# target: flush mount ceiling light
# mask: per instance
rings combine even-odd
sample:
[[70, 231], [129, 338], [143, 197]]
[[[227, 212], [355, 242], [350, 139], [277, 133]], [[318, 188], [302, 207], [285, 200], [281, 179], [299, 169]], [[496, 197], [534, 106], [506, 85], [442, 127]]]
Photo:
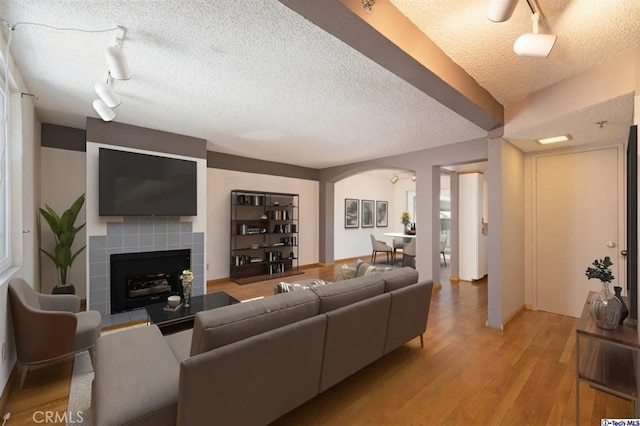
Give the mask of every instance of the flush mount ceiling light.
[[394, 174], [391, 179], [391, 183], [394, 184], [396, 184], [397, 183], [399, 179], [398, 175]]
[[116, 38], [115, 45], [107, 48], [105, 55], [108, 69], [110, 74], [114, 79], [121, 80], [127, 80], [131, 78], [131, 76], [126, 58], [123, 52], [122, 47], [126, 33], [126, 28], [120, 26], [118, 27], [122, 32], [121, 36]]
[[537, 141], [541, 144], [549, 144], [567, 141], [572, 139], [571, 134], [566, 134], [568, 135], [564, 135], [547, 138], [540, 139]]
[[509, 19], [512, 15], [518, 0], [491, 0], [491, 1], [487, 10], [487, 18], [494, 22], [503, 22]]

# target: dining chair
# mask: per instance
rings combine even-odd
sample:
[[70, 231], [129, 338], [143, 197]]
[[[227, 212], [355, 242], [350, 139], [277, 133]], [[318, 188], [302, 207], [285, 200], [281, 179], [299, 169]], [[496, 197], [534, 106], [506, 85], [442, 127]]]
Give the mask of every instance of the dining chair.
[[399, 237], [394, 237], [392, 242], [393, 246], [393, 257], [394, 263], [397, 258], [397, 251], [399, 250], [403, 250], [406, 244], [405, 242], [405, 238]]
[[375, 265], [376, 256], [378, 252], [382, 252], [386, 253], [387, 258], [387, 262], [389, 262], [390, 258], [393, 263], [394, 257], [393, 252], [393, 248], [384, 242], [376, 239], [373, 234], [370, 234], [371, 241], [372, 245], [372, 252], [371, 263]]
[[416, 246], [416, 240], [414, 237], [410, 242], [406, 244], [403, 250], [403, 258], [402, 267], [407, 266], [407, 263], [408, 257], [410, 261], [411, 259], [411, 267], [415, 268]]
[[441, 234], [440, 237], [440, 252], [442, 255], [444, 261], [444, 265], [447, 266], [446, 258], [445, 255], [445, 251], [447, 239], [447, 235], [445, 234]]

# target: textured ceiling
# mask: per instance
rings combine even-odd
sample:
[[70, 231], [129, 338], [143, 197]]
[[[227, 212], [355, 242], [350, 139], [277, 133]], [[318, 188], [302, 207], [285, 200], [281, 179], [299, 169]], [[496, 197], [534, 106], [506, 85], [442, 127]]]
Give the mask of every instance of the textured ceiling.
[[[39, 0], [0, 1], [0, 17], [12, 23], [27, 21], [63, 27], [98, 29], [121, 25], [128, 28], [124, 49], [134, 78], [114, 84], [124, 103], [116, 109], [117, 121], [207, 139], [209, 150], [316, 168], [321, 168], [408, 152], [486, 136], [486, 132], [274, 0], [212, 0], [208, 1], [114, 0]], [[521, 33], [531, 31], [529, 13], [523, 0], [509, 22], [492, 25], [484, 16], [488, 0], [391, 0], [443, 50], [499, 101], [507, 103], [589, 68], [593, 64], [640, 44], [640, 23], [637, 0], [566, 1], [540, 0], [542, 10], [559, 39], [547, 61], [517, 57], [512, 51], [513, 40]], [[117, 32], [103, 33], [62, 32], [35, 26], [19, 25], [13, 33], [12, 51], [29, 91], [37, 96], [36, 110], [41, 122], [84, 128], [86, 116], [98, 117], [91, 107], [94, 83], [105, 80], [104, 48], [113, 44]], [[629, 115], [629, 104], [617, 104], [625, 113]], [[560, 119], [546, 127], [563, 127]]]
[[548, 58], [544, 59], [520, 57], [513, 53], [513, 43], [520, 35], [532, 31], [531, 12], [525, 0], [518, 1], [512, 17], [503, 23], [494, 23], [485, 18], [489, 0], [466, 0], [462, 1], [440, 0], [389, 0], [429, 38], [500, 102], [506, 105], [525, 96], [583, 71], [600, 62], [640, 45], [640, 0], [537, 0], [543, 17], [539, 32], [556, 34], [558, 38]]
[[[131, 80], [114, 83], [124, 102], [116, 109], [117, 121], [208, 139], [210, 150], [319, 168], [392, 155], [484, 136], [486, 132], [455, 114], [415, 88], [313, 25], [276, 1], [239, 1], [233, 0], [205, 2], [123, 1], [77, 1], [37, 0], [3, 2], [1, 16], [10, 22], [29, 21], [59, 26], [95, 29], [123, 25], [129, 29], [123, 46], [133, 75]], [[12, 50], [29, 90], [39, 97], [36, 105], [40, 121], [83, 128], [86, 115], [97, 117], [91, 106], [94, 84], [107, 76], [102, 51], [114, 41], [116, 33], [100, 34], [55, 31], [42, 27], [20, 26], [14, 32]]]

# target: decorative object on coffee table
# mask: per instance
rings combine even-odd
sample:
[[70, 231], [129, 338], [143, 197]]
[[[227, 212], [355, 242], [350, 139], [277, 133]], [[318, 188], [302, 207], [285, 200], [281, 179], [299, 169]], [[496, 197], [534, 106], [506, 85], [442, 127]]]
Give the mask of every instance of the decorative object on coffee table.
[[184, 301], [184, 306], [189, 307], [190, 296], [193, 278], [193, 274], [191, 270], [187, 269], [188, 270], [183, 270], [181, 277], [183, 289]]
[[594, 294], [590, 301], [590, 312], [597, 326], [606, 329], [616, 329], [620, 320], [622, 305], [620, 300], [616, 298], [614, 294], [610, 292], [609, 285], [614, 278], [613, 274], [610, 268], [613, 264], [608, 256], [602, 259], [595, 259], [591, 267], [588, 267], [585, 273], [588, 279], [597, 279], [601, 281], [602, 285], [602, 290]]

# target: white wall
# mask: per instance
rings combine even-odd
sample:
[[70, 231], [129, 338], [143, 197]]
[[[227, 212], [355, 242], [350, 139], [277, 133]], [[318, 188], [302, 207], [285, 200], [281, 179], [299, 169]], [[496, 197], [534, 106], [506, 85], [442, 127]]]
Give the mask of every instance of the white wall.
[[290, 193], [299, 194], [299, 266], [318, 263], [319, 255], [318, 243], [319, 239], [319, 185], [317, 181], [208, 168], [207, 173], [208, 188], [207, 201], [208, 214], [207, 221], [207, 236], [205, 242], [208, 269], [205, 278], [209, 280], [229, 277], [230, 257], [230, 192], [234, 189], [257, 191]]
[[[45, 147], [40, 147], [41, 159], [41, 176], [40, 181], [41, 195], [38, 207], [48, 205], [55, 210], [58, 214], [62, 214], [81, 194], [86, 193], [86, 154], [82, 152]], [[86, 299], [86, 248], [76, 259], [70, 270], [70, 283], [74, 284], [78, 296]], [[41, 291], [48, 294], [58, 282], [56, 269], [53, 263], [45, 254], [40, 254], [41, 270]], [[40, 231], [41, 247], [52, 253], [55, 245], [53, 234], [45, 220], [40, 217]], [[86, 228], [80, 231], [76, 237], [73, 248], [74, 252], [86, 244]], [[86, 207], [83, 207], [78, 216], [77, 225], [85, 223], [86, 219]]]
[[[370, 234], [374, 235], [377, 239], [387, 242], [391, 246], [391, 238], [383, 236], [384, 232], [399, 232], [403, 229], [400, 220], [401, 213], [405, 208], [406, 201], [401, 204], [397, 203], [402, 194], [406, 197], [406, 187], [402, 179], [395, 185], [390, 182], [390, 176], [382, 176], [371, 173], [362, 173], [346, 178], [335, 183], [335, 196], [334, 213], [335, 221], [334, 238], [335, 246], [334, 251], [336, 260], [357, 257], [363, 257], [363, 259], [370, 259], [372, 250]], [[345, 212], [345, 198], [364, 200], [388, 201], [388, 227], [384, 228], [375, 227], [371, 228], [362, 228], [361, 217], [359, 228], [344, 228]]]

